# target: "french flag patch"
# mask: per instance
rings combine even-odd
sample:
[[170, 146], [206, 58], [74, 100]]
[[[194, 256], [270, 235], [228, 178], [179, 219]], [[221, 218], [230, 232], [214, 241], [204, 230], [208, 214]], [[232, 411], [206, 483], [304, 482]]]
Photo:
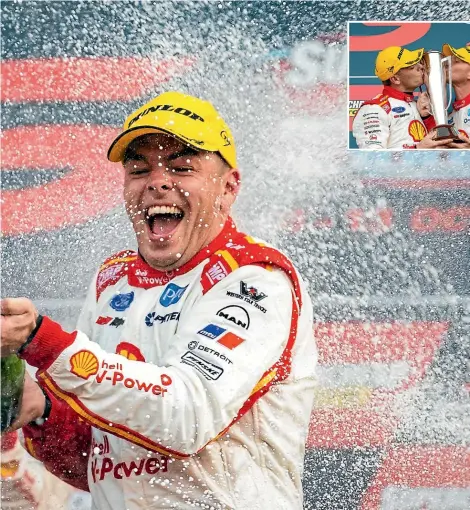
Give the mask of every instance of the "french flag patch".
[[223, 328], [213, 324], [208, 324], [208, 325], [199, 331], [198, 330], [198, 334], [205, 336], [211, 339], [214, 339], [218, 337], [227, 330]]

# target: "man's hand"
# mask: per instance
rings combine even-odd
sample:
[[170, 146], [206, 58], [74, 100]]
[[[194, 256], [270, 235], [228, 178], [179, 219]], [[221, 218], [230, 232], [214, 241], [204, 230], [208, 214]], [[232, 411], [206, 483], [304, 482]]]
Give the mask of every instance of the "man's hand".
[[442, 140], [434, 140], [435, 130], [430, 131], [417, 145], [416, 149], [427, 149], [450, 148], [450, 143], [452, 143], [452, 139]]
[[449, 147], [462, 150], [470, 149], [470, 139], [466, 137], [466, 136], [459, 132], [459, 139], [465, 143], [460, 143], [452, 142], [449, 146]]
[[430, 99], [428, 93], [424, 92], [419, 95], [416, 105], [417, 105], [417, 107], [418, 111], [421, 117], [426, 117], [432, 114], [431, 107]]
[[26, 371], [25, 376], [24, 385], [19, 416], [11, 426], [6, 430], [3, 433], [11, 432], [20, 428], [34, 420], [42, 417], [45, 409], [45, 396], [38, 384], [31, 378]]
[[0, 301], [1, 309], [1, 317], [0, 321], [1, 335], [1, 358], [17, 352], [27, 339], [36, 326], [38, 313], [33, 303], [28, 298], [8, 298]]

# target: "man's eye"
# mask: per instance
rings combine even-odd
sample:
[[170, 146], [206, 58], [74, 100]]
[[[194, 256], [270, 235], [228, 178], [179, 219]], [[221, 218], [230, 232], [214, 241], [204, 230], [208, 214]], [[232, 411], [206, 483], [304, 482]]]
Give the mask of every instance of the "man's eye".
[[129, 173], [134, 176], [143, 175], [149, 172], [148, 171], [147, 169], [132, 169]]
[[192, 172], [192, 168], [191, 167], [179, 166], [171, 169], [172, 172], [179, 173], [188, 173]]

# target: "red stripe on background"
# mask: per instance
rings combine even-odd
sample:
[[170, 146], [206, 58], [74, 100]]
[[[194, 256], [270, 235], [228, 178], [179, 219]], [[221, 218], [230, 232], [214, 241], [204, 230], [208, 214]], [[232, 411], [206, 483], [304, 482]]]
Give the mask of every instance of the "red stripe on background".
[[163, 82], [167, 81], [174, 76], [182, 74], [196, 62], [194, 58], [185, 57], [177, 59], [171, 58], [154, 61], [148, 58], [115, 58], [110, 57], [88, 58], [72, 58], [59, 58], [20, 60], [10, 60], [2, 63], [1, 84], [1, 100], [15, 102], [38, 101], [104, 101], [127, 100], [144, 94]]
[[388, 450], [382, 464], [361, 503], [361, 510], [379, 510], [382, 491], [389, 485], [416, 488], [459, 487], [464, 488], [470, 485], [470, 452], [468, 448], [455, 446], [395, 446]]
[[415, 179], [380, 178], [379, 178], [372, 178], [368, 179], [360, 179], [363, 184], [371, 186], [376, 185], [397, 189], [431, 189], [454, 188], [470, 188], [470, 179], [425, 179], [421, 180]]
[[324, 410], [317, 410], [312, 413], [307, 441], [307, 448], [331, 448], [374, 447], [383, 446], [392, 440], [399, 420], [389, 412], [382, 411], [341, 409], [332, 408]]
[[440, 343], [443, 335], [448, 330], [448, 323], [442, 322], [383, 323], [339, 322], [330, 323], [315, 323], [314, 332], [318, 347], [320, 364], [356, 363], [371, 362], [385, 363], [398, 360], [415, 359], [417, 355], [421, 357], [427, 357], [433, 354]]
[[383, 89], [383, 84], [378, 84], [376, 85], [350, 85], [349, 90], [349, 100], [363, 100], [363, 101], [371, 99], [377, 95], [382, 93]]
[[[3, 191], [2, 220], [2, 234], [15, 235], [59, 228], [83, 223], [96, 216], [106, 213], [122, 203], [122, 166], [108, 162], [105, 154], [110, 143], [117, 133], [117, 129], [105, 126], [67, 125], [38, 125], [13, 128], [3, 131], [2, 158], [2, 171], [28, 168], [32, 170], [45, 168], [70, 169], [63, 177], [41, 186]], [[27, 204], [24, 208], [18, 204]]]
[[392, 28], [394, 29], [382, 34], [376, 34], [356, 36], [350, 36], [349, 41], [349, 52], [358, 51], [379, 51], [389, 46], [404, 46], [417, 41], [427, 33], [431, 27], [431, 23], [411, 23], [407, 22], [399, 23], [385, 23], [371, 22], [362, 24], [365, 26], [379, 26]]

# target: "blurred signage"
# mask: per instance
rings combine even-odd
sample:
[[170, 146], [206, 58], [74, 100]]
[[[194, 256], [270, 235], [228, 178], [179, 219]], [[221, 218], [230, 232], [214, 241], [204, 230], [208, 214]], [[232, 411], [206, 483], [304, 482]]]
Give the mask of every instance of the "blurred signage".
[[382, 446], [391, 441], [399, 422], [399, 416], [395, 412], [395, 399], [422, 380], [440, 345], [448, 327], [448, 323], [438, 322], [383, 323], [345, 322], [329, 323], [316, 323], [314, 333], [319, 352], [318, 384], [308, 443], [310, 447], [333, 448], [359, 446]]
[[467, 510], [470, 506], [470, 489], [468, 485], [470, 478], [470, 453], [468, 449], [462, 446], [415, 446], [411, 447], [397, 445], [386, 450], [381, 464], [362, 499], [360, 510]]

